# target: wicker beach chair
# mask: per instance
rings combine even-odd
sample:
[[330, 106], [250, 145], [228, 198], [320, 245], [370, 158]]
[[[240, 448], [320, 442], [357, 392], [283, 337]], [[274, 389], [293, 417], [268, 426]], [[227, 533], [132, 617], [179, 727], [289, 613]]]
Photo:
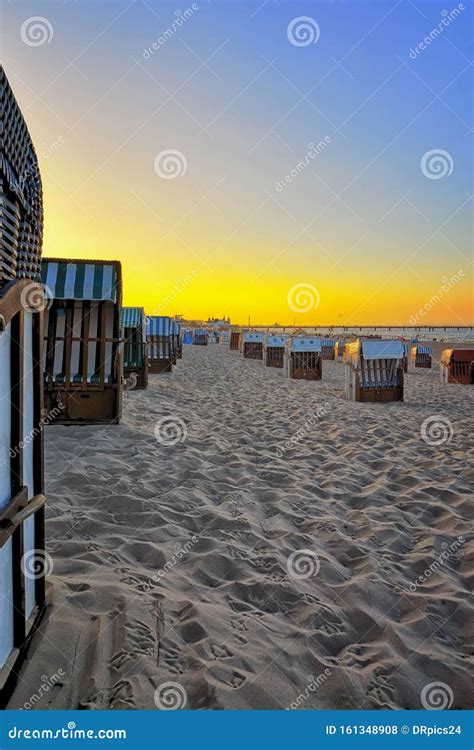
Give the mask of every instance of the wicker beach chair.
[[345, 385], [346, 395], [349, 400], [364, 402], [380, 402], [403, 401], [404, 383], [404, 348], [402, 342], [398, 340], [359, 340], [347, 345], [345, 357]]
[[241, 350], [240, 349], [241, 330], [232, 330], [230, 334], [230, 350], [237, 351]]
[[120, 261], [85, 260], [49, 258], [42, 261], [42, 279], [50, 299], [45, 315], [43, 362], [45, 378], [45, 407], [52, 410], [60, 401], [64, 406], [54, 422], [68, 424], [82, 424], [119, 423], [121, 412], [123, 371], [122, 367], [120, 318], [122, 287]]
[[287, 345], [287, 349], [285, 353], [285, 362], [284, 366], [287, 377], [294, 379], [317, 380], [322, 379], [322, 371], [321, 340], [316, 337], [298, 337], [291, 338]]
[[263, 360], [263, 356], [264, 332], [245, 332], [243, 335], [243, 357], [247, 359]]
[[122, 312], [123, 366], [124, 379], [128, 382], [132, 380], [132, 384], [133, 389], [145, 389], [148, 384], [148, 359], [146, 349], [146, 321], [144, 308], [140, 307], [123, 307]]
[[43, 220], [41, 181], [35, 151], [25, 122], [4, 71], [0, 66], [0, 342], [0, 707], [4, 708], [10, 697], [19, 669], [19, 661], [25, 655], [28, 643], [45, 609], [45, 575], [47, 571], [44, 531], [43, 425], [49, 421], [49, 415], [43, 412], [43, 386], [40, 361], [41, 357], [44, 298], [43, 288], [38, 282], [41, 263]]
[[172, 370], [172, 353], [170, 340], [171, 332], [171, 318], [164, 316], [147, 316], [147, 352], [150, 372], [155, 374], [158, 373], [170, 373]]
[[445, 383], [462, 384], [474, 384], [474, 349], [469, 349], [453, 348], [444, 350], [441, 357], [440, 370], [441, 381]]
[[422, 368], [431, 369], [432, 363], [432, 349], [430, 346], [420, 345], [416, 345], [411, 348], [410, 356], [412, 365], [416, 368]]
[[323, 339], [321, 342], [321, 358], [324, 360], [335, 360], [337, 356], [337, 343], [335, 339]]
[[208, 344], [208, 333], [206, 329], [195, 329], [193, 336], [193, 345], [205, 346], [209, 345]]
[[285, 355], [285, 349], [289, 337], [286, 335], [268, 335], [264, 343], [264, 359], [266, 367], [282, 368], [284, 367]]

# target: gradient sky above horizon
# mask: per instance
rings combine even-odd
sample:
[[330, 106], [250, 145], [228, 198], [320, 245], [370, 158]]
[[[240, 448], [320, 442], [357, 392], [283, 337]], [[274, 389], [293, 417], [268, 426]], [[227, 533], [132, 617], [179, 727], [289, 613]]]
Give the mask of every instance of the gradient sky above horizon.
[[[472, 38], [473, 6], [466, 1], [460, 14], [418, 55], [409, 54], [458, 4], [432, 1], [301, 2], [198, 0], [196, 9], [159, 49], [146, 52], [193, 2], [37, 0], [2, 4], [1, 58], [38, 150], [45, 196], [45, 255], [73, 258], [117, 258], [123, 262], [124, 304], [145, 306], [147, 312], [200, 318], [225, 314], [237, 322], [302, 324], [406, 324], [436, 293], [440, 298], [418, 322], [427, 325], [473, 325], [472, 288]], [[182, 152], [188, 166], [183, 176], [164, 180], [155, 170], [155, 156], [168, 148]], [[306, 15], [318, 23], [319, 41], [302, 47], [290, 43], [287, 32], [291, 20]], [[21, 39], [21, 25], [32, 16], [46, 17], [54, 33], [48, 43], [31, 47]], [[423, 155], [430, 150], [446, 151], [452, 161], [452, 172], [440, 179], [429, 179], [420, 168]], [[320, 295], [318, 308], [303, 313], [288, 292], [297, 284], [314, 286]], [[326, 139], [325, 147], [290, 183], [277, 186], [308, 154], [308, 145]], [[462, 279], [440, 294], [444, 279], [463, 270]]]

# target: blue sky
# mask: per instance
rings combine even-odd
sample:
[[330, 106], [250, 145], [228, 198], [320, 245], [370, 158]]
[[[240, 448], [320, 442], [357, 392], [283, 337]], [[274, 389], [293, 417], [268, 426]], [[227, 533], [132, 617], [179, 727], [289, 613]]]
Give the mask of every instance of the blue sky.
[[[178, 29], [172, 25], [193, 3], [145, 2], [35, 2], [3, 4], [2, 59], [40, 152], [46, 204], [45, 252], [53, 255], [123, 258], [127, 303], [152, 306], [193, 269], [197, 279], [178, 297], [177, 309], [191, 315], [226, 312], [236, 320], [250, 310], [261, 323], [288, 318], [286, 290], [296, 283], [310, 283], [320, 290], [320, 307], [301, 317], [301, 322], [328, 322], [343, 315], [349, 322], [403, 322], [437, 290], [443, 277], [464, 268], [465, 277], [430, 314], [430, 322], [472, 323], [472, 63], [472, 5], [431, 2], [278, 2], [202, 0]], [[156, 154], [171, 148], [186, 157], [186, 173], [175, 180], [160, 179], [153, 166]], [[21, 38], [21, 27], [32, 15], [46, 18], [54, 34], [42, 45], [30, 46]], [[427, 178], [420, 167], [423, 155], [433, 150], [448, 153], [447, 175], [439, 179]], [[303, 16], [317, 33], [316, 42], [297, 47], [289, 38], [289, 25]], [[327, 138], [330, 143], [281, 191], [275, 187], [306, 157], [309, 145]], [[455, 8], [458, 12], [422, 51], [410, 54]], [[174, 31], [160, 48], [144, 54], [168, 29]], [[143, 280], [143, 264], [151, 271]]]

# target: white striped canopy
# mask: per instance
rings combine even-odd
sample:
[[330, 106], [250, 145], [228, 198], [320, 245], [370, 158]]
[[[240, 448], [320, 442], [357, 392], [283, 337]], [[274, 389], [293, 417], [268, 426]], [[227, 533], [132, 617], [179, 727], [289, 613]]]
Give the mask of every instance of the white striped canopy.
[[54, 299], [77, 300], [117, 301], [117, 288], [118, 284], [117, 271], [118, 262], [98, 262], [92, 263], [81, 260], [61, 260], [57, 261], [42, 259], [42, 281], [46, 288], [46, 294]]

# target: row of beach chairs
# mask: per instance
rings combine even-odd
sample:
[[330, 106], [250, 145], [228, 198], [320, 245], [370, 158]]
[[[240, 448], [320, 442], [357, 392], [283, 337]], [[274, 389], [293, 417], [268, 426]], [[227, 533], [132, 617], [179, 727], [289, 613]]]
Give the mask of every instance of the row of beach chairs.
[[[335, 360], [341, 355], [345, 365], [345, 391], [348, 399], [358, 401], [403, 401], [404, 375], [408, 370], [409, 359], [414, 368], [432, 368], [432, 350], [430, 346], [418, 344], [409, 349], [408, 344], [399, 340], [366, 339], [349, 342], [333, 339], [321, 339], [317, 337], [266, 334], [262, 332], [233, 330], [231, 334], [230, 349], [241, 352], [244, 358], [264, 361], [267, 367], [283, 368], [286, 376], [295, 379], [318, 380], [322, 378], [322, 360]], [[442, 382], [463, 384], [474, 383], [474, 351], [469, 349], [453, 349], [443, 351], [440, 370]]]

